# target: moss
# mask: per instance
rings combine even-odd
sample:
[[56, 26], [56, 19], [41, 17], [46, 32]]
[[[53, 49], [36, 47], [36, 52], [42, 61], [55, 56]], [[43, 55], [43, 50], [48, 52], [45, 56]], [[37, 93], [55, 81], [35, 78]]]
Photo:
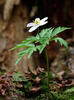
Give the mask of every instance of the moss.
[[[68, 89], [66, 91], [62, 91], [60, 94], [58, 91], [54, 92], [53, 91], [54, 99], [52, 100], [74, 100], [74, 90], [72, 93], [70, 89], [70, 92], [66, 92]], [[73, 89], [72, 88], [72, 90], [73, 90]], [[55, 99], [55, 98], [56, 98], [57, 99]]]

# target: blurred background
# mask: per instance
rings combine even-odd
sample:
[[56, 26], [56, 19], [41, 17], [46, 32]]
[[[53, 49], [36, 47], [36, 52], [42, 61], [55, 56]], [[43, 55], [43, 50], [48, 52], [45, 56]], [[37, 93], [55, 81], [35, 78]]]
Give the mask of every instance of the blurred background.
[[[27, 72], [29, 66], [29, 68], [33, 73], [35, 68], [35, 67], [40, 66], [44, 67], [45, 65], [45, 57], [43, 52], [41, 56], [39, 56], [38, 53], [36, 53], [33, 55], [29, 61], [26, 54], [19, 64], [15, 66], [15, 64], [17, 57], [17, 53], [19, 50], [14, 51], [10, 52], [9, 49], [16, 45], [16, 44], [21, 42], [23, 40], [32, 35], [35, 35], [35, 33], [28, 33], [28, 29], [26, 27], [27, 23], [31, 22], [33, 20], [38, 17], [41, 18], [48, 17], [48, 19], [49, 23], [45, 26], [41, 27], [40, 30], [47, 27], [56, 27], [61, 26], [70, 27], [73, 29], [64, 32], [59, 35], [59, 36], [64, 38], [68, 43], [70, 48], [70, 50], [69, 57], [66, 53], [65, 49], [60, 48], [59, 43], [58, 45], [53, 42], [48, 46], [47, 47], [49, 58], [50, 63], [53, 67], [58, 65], [60, 68], [64, 68], [65, 71], [69, 66], [70, 70], [73, 65], [74, 67], [74, 0], [0, 0], [0, 74], [1, 74], [7, 71], [20, 70]], [[62, 60], [62, 59], [65, 55], [66, 59]], [[74, 68], [72, 68], [72, 71], [74, 71]], [[61, 66], [60, 66], [60, 62], [62, 63]], [[69, 64], [72, 63], [71, 65]], [[58, 63], [59, 61], [59, 65]], [[53, 70], [52, 68], [51, 70]], [[58, 70], [60, 70], [59, 68]], [[62, 58], [59, 58], [60, 57]], [[68, 61], [69, 60], [71, 61]]]

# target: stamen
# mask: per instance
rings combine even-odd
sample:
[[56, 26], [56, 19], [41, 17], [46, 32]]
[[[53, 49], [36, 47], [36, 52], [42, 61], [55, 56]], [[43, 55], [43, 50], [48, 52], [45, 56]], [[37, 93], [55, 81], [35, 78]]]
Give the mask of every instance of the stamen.
[[34, 23], [38, 25], [39, 23], [40, 25], [40, 18], [36, 18], [34, 22]]

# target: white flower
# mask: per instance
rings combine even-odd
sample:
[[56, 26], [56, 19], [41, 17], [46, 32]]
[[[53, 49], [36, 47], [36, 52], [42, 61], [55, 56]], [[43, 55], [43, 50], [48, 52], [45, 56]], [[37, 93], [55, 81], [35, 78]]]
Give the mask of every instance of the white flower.
[[36, 18], [35, 21], [28, 24], [27, 23], [27, 27], [31, 27], [29, 30], [29, 32], [33, 32], [35, 30], [40, 26], [42, 26], [48, 23], [48, 21], [45, 21], [49, 18], [47, 17], [44, 18], [40, 20], [40, 18]]

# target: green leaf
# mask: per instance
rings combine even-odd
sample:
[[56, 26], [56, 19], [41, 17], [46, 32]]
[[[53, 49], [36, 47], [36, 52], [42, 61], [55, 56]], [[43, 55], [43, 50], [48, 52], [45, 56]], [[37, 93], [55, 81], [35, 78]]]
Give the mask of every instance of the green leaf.
[[74, 87], [72, 87], [64, 91], [64, 93], [70, 93], [74, 92]]
[[40, 39], [45, 38], [50, 38], [52, 34], [52, 32], [54, 28], [48, 28], [41, 30], [41, 32], [40, 33], [36, 35], [36, 38]]
[[41, 30], [41, 32], [35, 36], [32, 36], [23, 41], [22, 42], [11, 49], [9, 50], [13, 50], [24, 47], [26, 48], [18, 53], [18, 58], [16, 62], [16, 64], [20, 61], [25, 54], [28, 54], [28, 58], [30, 58], [33, 52], [37, 51], [38, 49], [39, 51], [40, 55], [44, 49], [48, 44], [49, 46], [50, 41], [54, 40], [55, 42], [59, 41], [62, 47], [63, 44], [67, 49], [68, 47], [68, 45], [66, 41], [61, 38], [57, 37], [54, 37], [61, 32], [62, 32], [67, 29], [71, 29], [70, 28], [62, 27], [58, 27], [54, 29], [55, 28], [49, 27], [51, 28], [48, 28]]
[[50, 81], [53, 77], [51, 72], [50, 71], [48, 76], [48, 72], [47, 71], [45, 76], [49, 78]]
[[23, 53], [20, 57], [19, 55], [16, 61], [15, 65], [18, 64], [19, 61], [23, 58], [24, 54]]
[[45, 37], [47, 32], [49, 31], [49, 27], [48, 29], [43, 29], [39, 34], [40, 37]]
[[44, 44], [42, 45], [40, 45], [36, 47], [39, 51], [40, 55], [44, 49], [46, 45]]
[[62, 27], [58, 27], [54, 29], [52, 33], [52, 37], [53, 37], [60, 33], [61, 32], [65, 31], [64, 30], [70, 29], [72, 28]]
[[27, 48], [21, 51], [17, 54], [18, 56], [18, 60], [17, 58], [16, 64], [18, 64], [18, 63], [22, 58], [25, 54], [28, 54], [28, 58], [30, 58], [33, 52], [37, 50], [36, 49], [35, 47], [30, 47], [28, 48]]
[[41, 87], [43, 91], [48, 91], [48, 86], [46, 85], [42, 85], [42, 87]]
[[34, 47], [34, 44], [28, 44], [22, 43], [17, 45], [11, 49], [9, 50], [13, 50], [24, 47]]
[[59, 41], [62, 47], [63, 44], [68, 50], [68, 43], [63, 39], [59, 37], [55, 37], [53, 40], [56, 42]]
[[25, 40], [21, 42], [24, 43], [29, 43], [27, 44], [37, 41], [37, 38], [33, 36], [30, 37]]
[[28, 58], [30, 58], [33, 52], [36, 51], [36, 48], [30, 48], [28, 51]]
[[24, 86], [24, 87], [27, 91], [31, 89], [32, 85], [32, 83], [28, 81]]
[[26, 82], [29, 80], [25, 77], [24, 77], [23, 73], [19, 72], [15, 73], [14, 73], [12, 77], [12, 81], [21, 82], [23, 81]]
[[20, 56], [28, 52], [28, 51], [29, 50], [25, 49], [21, 51], [16, 55]]

